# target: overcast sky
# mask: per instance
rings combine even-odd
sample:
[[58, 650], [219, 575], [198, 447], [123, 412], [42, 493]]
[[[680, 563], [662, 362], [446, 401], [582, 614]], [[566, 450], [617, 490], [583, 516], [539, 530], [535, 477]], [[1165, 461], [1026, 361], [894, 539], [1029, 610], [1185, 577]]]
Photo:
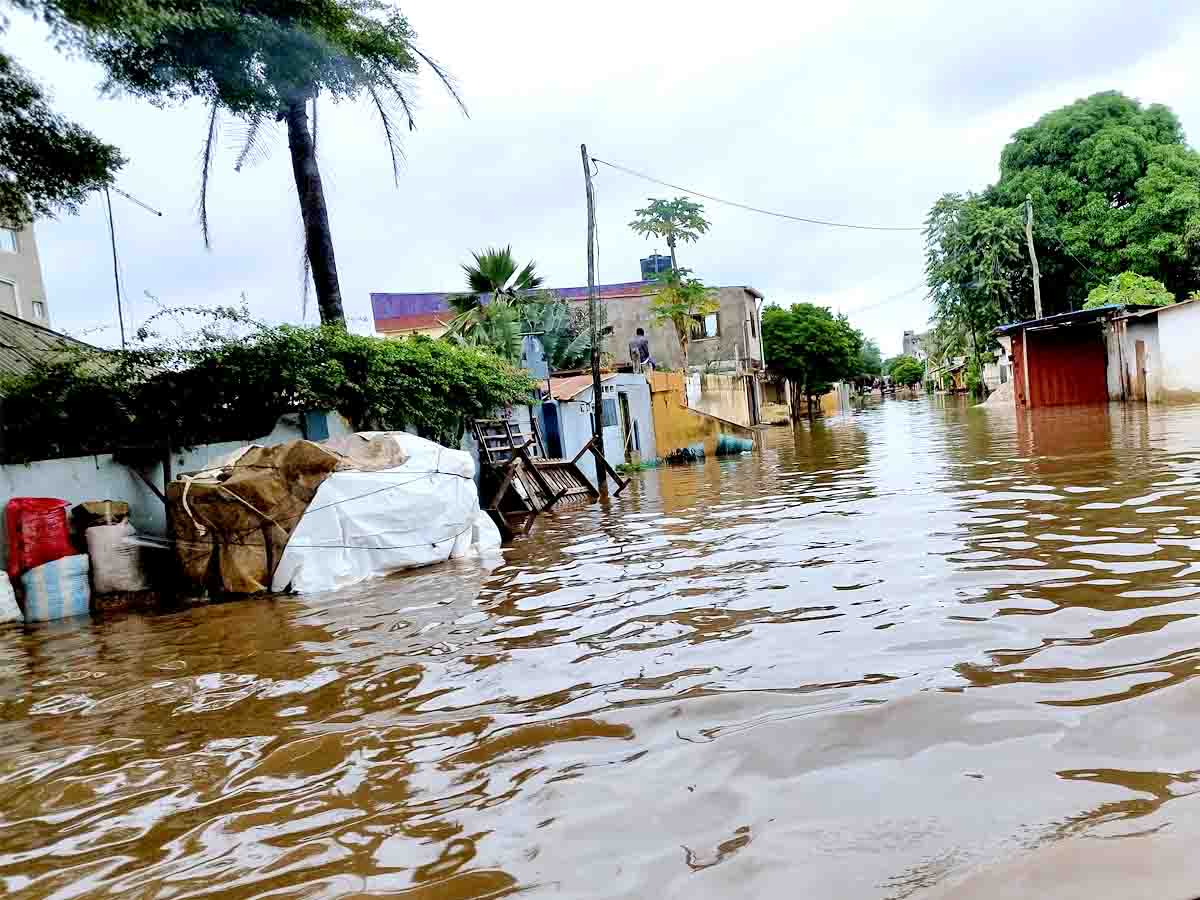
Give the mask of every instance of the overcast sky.
[[[453, 3], [415, 0], [401, 4], [423, 46], [456, 74], [471, 115], [466, 120], [432, 79], [418, 81], [418, 130], [405, 136], [406, 159], [397, 190], [377, 120], [366, 105], [323, 106], [320, 152], [347, 315], [357, 330], [370, 330], [370, 291], [457, 290], [470, 249], [510, 242], [519, 258], [535, 258], [551, 287], [586, 284], [585, 210], [579, 144], [585, 141], [593, 155], [717, 196], [798, 215], [862, 224], [917, 226], [940, 193], [981, 188], [996, 178], [1000, 150], [1014, 130], [1081, 96], [1109, 88], [1173, 107], [1192, 137], [1200, 133], [1195, 59], [1200, 58], [1200, 12], [1193, 0], [1034, 2], [1008, 5], [947, 2], [756, 3]], [[130, 159], [117, 184], [165, 213], [161, 220], [114, 196], [120, 255], [134, 321], [156, 310], [145, 291], [170, 305], [232, 303], [244, 292], [254, 314], [273, 321], [301, 321], [299, 213], [282, 129], [270, 158], [240, 173], [233, 172], [236, 122], [227, 119], [210, 196], [214, 249], [203, 249], [195, 212], [205, 111], [196, 105], [162, 110], [131, 98], [98, 98], [99, 69], [56, 53], [38, 27], [16, 14], [0, 43], [52, 91], [57, 108], [121, 148]], [[920, 233], [852, 231], [793, 223], [706, 202], [713, 229], [699, 244], [680, 248], [680, 260], [710, 284], [752, 284], [774, 302], [817, 301], [845, 312], [889, 354], [899, 352], [902, 330], [926, 325]], [[116, 340], [110, 254], [102, 201], [93, 199], [78, 216], [38, 222], [37, 231], [53, 326], [106, 344]], [[657, 247], [628, 231], [630, 214], [649, 197], [674, 193], [602, 167], [596, 182], [601, 283], [638, 279], [638, 258]]]

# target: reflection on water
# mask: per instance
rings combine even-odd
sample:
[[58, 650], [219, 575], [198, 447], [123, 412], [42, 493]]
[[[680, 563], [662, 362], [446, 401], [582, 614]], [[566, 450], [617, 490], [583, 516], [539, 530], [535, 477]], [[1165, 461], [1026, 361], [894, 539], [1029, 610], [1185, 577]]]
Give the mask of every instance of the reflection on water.
[[1018, 417], [922, 399], [887, 403], [842, 419], [771, 433], [761, 454], [645, 473], [620, 500], [549, 519], [490, 573], [470, 563], [432, 569], [330, 596], [233, 603], [152, 618], [133, 616], [0, 632], [0, 883], [9, 897], [501, 897], [921, 897], [988, 863], [1017, 859], [1067, 838], [1198, 833], [1190, 795], [1200, 790], [1200, 755], [1194, 735], [1200, 665], [1200, 408], [1051, 410]]

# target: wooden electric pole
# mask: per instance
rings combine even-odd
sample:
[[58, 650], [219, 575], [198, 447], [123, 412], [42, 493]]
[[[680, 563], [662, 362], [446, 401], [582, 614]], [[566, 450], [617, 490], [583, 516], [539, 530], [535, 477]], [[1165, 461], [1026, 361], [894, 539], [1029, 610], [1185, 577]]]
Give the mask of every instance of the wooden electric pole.
[[[598, 316], [598, 303], [595, 276], [595, 205], [590, 158], [585, 144], [581, 144], [581, 153], [585, 179], [587, 207], [587, 224], [588, 304], [591, 345], [591, 360], [593, 403], [593, 440], [596, 453], [603, 455], [603, 402], [600, 372], [600, 358]], [[597, 457], [596, 466], [597, 487], [601, 497], [608, 497], [606, 470]]]
[[1040, 274], [1032, 235], [1033, 217], [1033, 211], [1031, 195], [1027, 194], [1025, 204], [1025, 230], [1032, 269], [1034, 294], [1035, 318], [1040, 320], [1043, 316], [1040, 289]]

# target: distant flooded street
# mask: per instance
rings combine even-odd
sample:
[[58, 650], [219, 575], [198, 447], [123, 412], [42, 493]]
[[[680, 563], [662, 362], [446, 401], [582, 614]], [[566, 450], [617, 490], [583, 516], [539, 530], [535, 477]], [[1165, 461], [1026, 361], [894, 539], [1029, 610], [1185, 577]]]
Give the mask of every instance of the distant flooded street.
[[0, 631], [0, 892], [9, 897], [276, 898], [392, 897], [437, 900], [507, 896], [591, 898], [919, 898], [973, 870], [1067, 838], [1159, 833], [1200, 838], [1200, 745], [1200, 409], [1126, 406], [1004, 414], [924, 399], [887, 402], [847, 417], [768, 433], [762, 453], [644, 472], [618, 500], [546, 519], [490, 573], [473, 563], [436, 567], [335, 595], [226, 603], [158, 617], [127, 616]]

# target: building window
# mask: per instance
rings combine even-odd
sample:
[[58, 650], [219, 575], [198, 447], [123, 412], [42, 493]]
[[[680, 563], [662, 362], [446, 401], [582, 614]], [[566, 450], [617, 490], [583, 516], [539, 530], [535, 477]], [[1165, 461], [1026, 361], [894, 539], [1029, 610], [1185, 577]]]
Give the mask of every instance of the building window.
[[45, 306], [43, 302], [39, 301], [33, 301], [32, 306], [33, 316], [38, 319], [44, 320], [46, 318], [45, 311]]
[[618, 425], [618, 414], [617, 401], [612, 398], [604, 398], [602, 402], [602, 427], [612, 427]]
[[19, 252], [17, 233], [14, 229], [5, 227], [0, 227], [0, 251], [15, 253]]
[[751, 337], [755, 339], [757, 338], [756, 323], [756, 316], [752, 310], [750, 317], [750, 327]]
[[695, 335], [695, 339], [716, 338], [719, 334], [719, 314], [715, 312], [703, 316], [695, 315], [693, 317], [698, 324]]

